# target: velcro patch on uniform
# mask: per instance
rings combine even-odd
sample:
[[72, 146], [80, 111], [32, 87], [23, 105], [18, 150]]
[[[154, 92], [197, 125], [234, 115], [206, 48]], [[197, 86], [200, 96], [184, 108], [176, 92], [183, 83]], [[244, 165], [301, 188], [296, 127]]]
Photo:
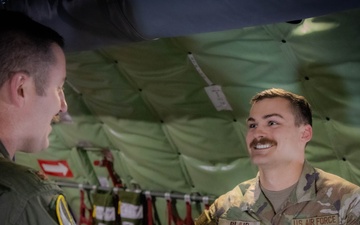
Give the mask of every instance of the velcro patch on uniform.
[[339, 223], [339, 219], [338, 215], [328, 215], [326, 216], [314, 217], [310, 218], [298, 219], [293, 219], [292, 221], [292, 225], [338, 225]]
[[221, 219], [220, 217], [218, 225], [219, 224], [220, 225], [260, 225], [260, 222], [258, 221], [247, 221], [231, 220]]
[[59, 195], [56, 200], [56, 212], [59, 224], [62, 225], [76, 225], [76, 224], [68, 208], [67, 202], [66, 201], [63, 195]]

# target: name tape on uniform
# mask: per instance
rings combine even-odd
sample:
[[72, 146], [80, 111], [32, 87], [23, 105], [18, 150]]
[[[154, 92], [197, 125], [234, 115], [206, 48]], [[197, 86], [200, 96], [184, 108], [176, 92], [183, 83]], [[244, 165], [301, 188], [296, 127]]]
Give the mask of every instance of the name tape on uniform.
[[236, 221], [223, 219], [219, 219], [219, 223], [217, 224], [222, 225], [260, 225], [260, 222], [258, 221]]

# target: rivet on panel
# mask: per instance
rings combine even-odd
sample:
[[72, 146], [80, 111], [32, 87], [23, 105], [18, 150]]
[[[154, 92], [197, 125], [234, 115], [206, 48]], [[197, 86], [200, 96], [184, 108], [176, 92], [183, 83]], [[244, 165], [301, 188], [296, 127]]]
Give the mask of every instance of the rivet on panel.
[[309, 77], [307, 76], [306, 75], [305, 80], [309, 80]]
[[137, 89], [140, 91], [138, 92], [142, 92], [142, 89], [141, 88]]
[[281, 40], [282, 43], [286, 43], [286, 40], [282, 39], [284, 40]]
[[344, 157], [341, 159], [344, 161], [346, 161], [346, 158]]
[[160, 120], [160, 123], [164, 123], [164, 121], [162, 120]]
[[114, 60], [114, 63], [117, 64], [119, 62], [116, 60]]
[[237, 122], [237, 119], [234, 118], [233, 121], [236, 122]]
[[328, 117], [325, 118], [327, 119], [325, 120], [330, 121], [330, 118]]

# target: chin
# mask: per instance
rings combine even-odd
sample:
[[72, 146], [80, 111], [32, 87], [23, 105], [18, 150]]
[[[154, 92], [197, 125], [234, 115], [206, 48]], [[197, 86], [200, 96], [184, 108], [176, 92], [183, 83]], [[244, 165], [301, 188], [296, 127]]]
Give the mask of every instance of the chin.
[[251, 162], [255, 165], [259, 166], [267, 164], [269, 160], [264, 158], [258, 157], [254, 156], [256, 157], [252, 157], [251, 160]]
[[42, 143], [39, 143], [39, 145], [37, 149], [39, 149], [35, 152], [39, 152], [43, 151], [49, 147], [49, 141], [47, 137]]

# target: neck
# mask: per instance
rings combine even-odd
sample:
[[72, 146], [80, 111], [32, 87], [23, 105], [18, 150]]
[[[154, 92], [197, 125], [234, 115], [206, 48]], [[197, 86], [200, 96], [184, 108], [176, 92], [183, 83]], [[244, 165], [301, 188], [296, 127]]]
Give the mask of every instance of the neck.
[[279, 165], [273, 168], [260, 168], [259, 166], [260, 181], [262, 186], [268, 190], [273, 191], [278, 191], [283, 190], [293, 185], [298, 182], [299, 179], [303, 168], [304, 162], [305, 161], [301, 161], [297, 162], [292, 162], [286, 165], [279, 166]]
[[25, 122], [27, 118], [24, 114], [24, 110], [20, 110], [18, 105], [13, 102], [11, 97], [8, 93], [12, 92], [8, 89], [10, 88], [7, 82], [0, 90], [0, 128], [1, 126], [0, 133], [0, 139], [8, 153], [11, 159], [13, 158], [19, 146], [17, 145], [22, 142], [20, 140], [23, 135], [22, 133], [23, 131], [22, 126], [24, 120]]

